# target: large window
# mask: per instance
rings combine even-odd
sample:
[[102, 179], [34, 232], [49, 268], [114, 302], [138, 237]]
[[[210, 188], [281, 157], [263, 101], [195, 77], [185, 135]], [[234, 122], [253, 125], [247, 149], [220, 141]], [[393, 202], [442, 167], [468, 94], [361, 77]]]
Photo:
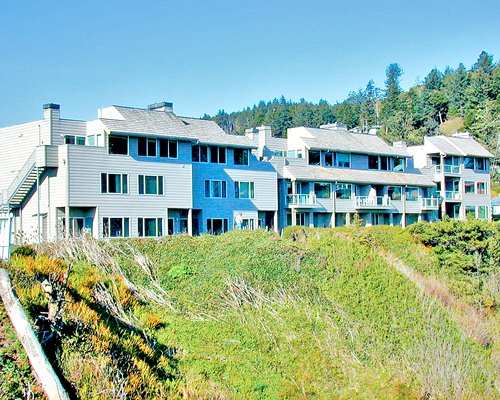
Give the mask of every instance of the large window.
[[163, 193], [163, 176], [156, 176], [138, 175], [138, 190], [139, 194], [143, 194], [162, 195]]
[[369, 155], [368, 158], [368, 169], [385, 170], [389, 170], [389, 157], [385, 156], [381, 156]]
[[254, 182], [239, 182], [235, 181], [234, 184], [235, 194], [235, 198], [240, 199], [252, 199], [255, 197], [254, 188]]
[[129, 237], [129, 218], [124, 218], [120, 217], [116, 218], [104, 217], [102, 221], [103, 221], [103, 232], [102, 230], [103, 237]]
[[486, 185], [486, 183], [484, 182], [477, 182], [477, 194], [487, 194]]
[[326, 182], [315, 182], [314, 185], [314, 191], [317, 198], [327, 199], [331, 198], [331, 184]]
[[116, 136], [112, 136], [110, 135], [108, 139], [109, 149], [109, 153], [112, 154], [116, 154], [127, 155], [128, 153], [128, 137]]
[[208, 161], [208, 146], [202, 145], [193, 145], [192, 148], [192, 161], [195, 162], [200, 162], [207, 163]]
[[336, 153], [336, 163], [337, 167], [348, 168], [350, 168], [350, 154], [348, 153]]
[[226, 162], [226, 148], [224, 147], [211, 146], [210, 149], [210, 162], [213, 163], [225, 164]]
[[336, 187], [336, 195], [337, 199], [351, 199], [352, 185], [350, 184], [337, 184]]
[[465, 181], [464, 184], [464, 189], [465, 193], [475, 193], [475, 183], [472, 181]]
[[317, 166], [321, 165], [321, 152], [319, 151], [309, 151], [309, 165], [317, 165]]
[[213, 218], [211, 219], [207, 219], [207, 229], [208, 233], [216, 235], [221, 234], [228, 231], [228, 219], [224, 218]]
[[417, 201], [418, 199], [419, 193], [419, 189], [416, 187], [407, 187], [406, 190], [406, 200], [409, 201]]
[[163, 218], [138, 218], [138, 237], [158, 237], [163, 236]]
[[128, 176], [125, 174], [113, 174], [101, 173], [101, 193], [119, 193], [124, 194], [128, 193]]
[[83, 136], [67, 135], [66, 134], [64, 138], [65, 140], [65, 144], [81, 145], [85, 145], [85, 137]]
[[178, 156], [178, 142], [175, 140], [163, 139], [159, 139], [159, 153], [160, 157], [167, 158], [177, 158]]
[[474, 169], [474, 158], [470, 157], [465, 157], [464, 160], [464, 168], [469, 169]]
[[391, 199], [392, 200], [401, 200], [402, 198], [402, 187], [400, 186], [389, 186], [388, 189], [388, 195]]
[[227, 198], [226, 181], [212, 180], [205, 180], [205, 197], [210, 198]]
[[476, 169], [479, 171], [487, 171], [487, 160], [483, 158], [476, 158]]
[[156, 157], [157, 153], [157, 141], [155, 138], [151, 138], [139, 137], [138, 140], [138, 155], [141, 156]]
[[235, 148], [233, 152], [234, 154], [234, 164], [237, 165], [248, 165], [249, 163], [249, 151], [250, 150], [246, 149]]
[[334, 154], [330, 152], [326, 152], [325, 154], [324, 152], [324, 166], [327, 167], [333, 167], [334, 165]]

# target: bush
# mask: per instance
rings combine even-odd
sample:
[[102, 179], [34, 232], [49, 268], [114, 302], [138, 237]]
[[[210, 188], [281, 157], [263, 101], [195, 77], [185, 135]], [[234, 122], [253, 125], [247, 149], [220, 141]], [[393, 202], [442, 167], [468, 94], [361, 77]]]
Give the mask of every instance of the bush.
[[18, 247], [17, 247], [12, 251], [11, 255], [14, 256], [36, 257], [36, 251], [32, 246], [26, 245], [22, 245]]

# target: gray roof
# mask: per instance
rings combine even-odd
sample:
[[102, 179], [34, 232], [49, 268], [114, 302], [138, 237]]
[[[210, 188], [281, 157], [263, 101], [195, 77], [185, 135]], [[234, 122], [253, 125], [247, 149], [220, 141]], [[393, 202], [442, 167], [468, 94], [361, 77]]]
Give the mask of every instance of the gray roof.
[[495, 196], [497, 197], [492, 198], [491, 204], [496, 206], [499, 205], [500, 205], [500, 196]]
[[494, 156], [475, 140], [472, 138], [440, 136], [436, 136], [434, 137], [426, 137], [425, 140], [429, 142], [438, 149], [439, 152], [447, 155], [480, 157], [491, 158]]
[[246, 147], [253, 148], [255, 146], [252, 140], [244, 136], [232, 135], [226, 134], [214, 121], [183, 117], [179, 117], [171, 112], [154, 110], [148, 110], [118, 106], [114, 106], [123, 119], [119, 119], [101, 118], [99, 119], [110, 133], [118, 133], [130, 135], [138, 135], [159, 136], [178, 139], [182, 139], [199, 142], [203, 144], [229, 145], [239, 147]]
[[404, 148], [397, 148], [389, 145], [376, 135], [356, 133], [345, 130], [337, 130], [313, 128], [304, 128], [314, 137], [300, 137], [309, 149], [322, 149], [334, 151], [342, 151], [354, 153], [368, 154], [387, 155], [393, 156], [410, 157]]
[[327, 168], [316, 166], [284, 166], [283, 176], [290, 179], [311, 181], [342, 182], [369, 184], [400, 185], [404, 185], [432, 187], [436, 184], [428, 177], [419, 173], [386, 172], [384, 171], [359, 170], [335, 168]]

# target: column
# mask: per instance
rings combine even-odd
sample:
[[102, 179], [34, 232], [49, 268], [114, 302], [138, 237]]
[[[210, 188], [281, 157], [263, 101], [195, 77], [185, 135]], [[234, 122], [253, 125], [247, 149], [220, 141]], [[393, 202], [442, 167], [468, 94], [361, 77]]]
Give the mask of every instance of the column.
[[190, 208], [188, 211], [188, 234], [189, 236], [193, 236], [193, 210]]

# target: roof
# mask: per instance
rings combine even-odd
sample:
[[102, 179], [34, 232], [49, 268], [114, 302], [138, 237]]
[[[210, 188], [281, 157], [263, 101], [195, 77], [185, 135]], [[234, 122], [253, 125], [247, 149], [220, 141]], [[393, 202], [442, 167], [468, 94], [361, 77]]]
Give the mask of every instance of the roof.
[[494, 156], [475, 140], [471, 137], [459, 137], [437, 136], [432, 137], [425, 137], [425, 141], [431, 143], [441, 154], [460, 156], [467, 156], [491, 158]]
[[[113, 106], [113, 118], [99, 118], [109, 132], [131, 135], [163, 136], [164, 137], [194, 141], [205, 144], [229, 145], [239, 147], [246, 147], [253, 148], [255, 146], [252, 140], [244, 136], [232, 135], [225, 133], [214, 121], [183, 117], [178, 117], [174, 113], [166, 111], [148, 110], [118, 106]], [[111, 115], [109, 112], [105, 115]]]
[[313, 137], [300, 137], [309, 149], [325, 149], [333, 151], [342, 151], [354, 153], [410, 157], [405, 149], [394, 147], [389, 145], [379, 137], [375, 135], [351, 132], [343, 129], [338, 130], [314, 128], [304, 128]]
[[491, 204], [495, 206], [500, 206], [500, 196], [495, 196], [497, 197], [492, 198]]
[[436, 184], [428, 177], [419, 173], [409, 173], [363, 170], [359, 170], [335, 168], [328, 168], [316, 166], [289, 166], [284, 166], [283, 177], [296, 180], [342, 182], [391, 185], [404, 185], [432, 187]]

